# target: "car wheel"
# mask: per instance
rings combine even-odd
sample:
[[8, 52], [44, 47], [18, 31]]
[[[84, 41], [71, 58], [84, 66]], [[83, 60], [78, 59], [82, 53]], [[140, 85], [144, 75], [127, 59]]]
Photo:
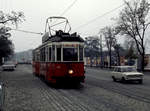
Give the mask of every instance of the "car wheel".
[[121, 82], [124, 83], [126, 82], [125, 78], [123, 77], [122, 76]]
[[116, 81], [116, 79], [113, 75], [112, 78], [115, 83]]
[[139, 79], [139, 83], [142, 84], [143, 82], [142, 78], [140, 81]]

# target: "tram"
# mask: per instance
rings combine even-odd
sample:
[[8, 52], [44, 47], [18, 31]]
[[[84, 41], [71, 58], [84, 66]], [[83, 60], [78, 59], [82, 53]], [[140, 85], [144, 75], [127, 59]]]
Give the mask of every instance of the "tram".
[[[42, 38], [42, 43], [40, 46], [33, 50], [33, 64], [32, 62], [33, 70], [33, 74], [37, 76], [44, 77], [44, 80], [48, 82], [55, 83], [62, 81], [66, 81], [75, 82], [77, 83], [84, 82], [85, 77], [84, 70], [84, 59], [83, 61], [84, 55], [84, 40], [76, 33], [71, 34], [69, 33], [71, 29], [71, 28], [67, 19], [63, 17], [49, 17], [46, 21], [45, 33]], [[58, 25], [64, 23], [64, 27], [63, 30], [58, 27], [56, 27], [55, 31], [53, 27]], [[52, 20], [55, 23], [51, 24]]]

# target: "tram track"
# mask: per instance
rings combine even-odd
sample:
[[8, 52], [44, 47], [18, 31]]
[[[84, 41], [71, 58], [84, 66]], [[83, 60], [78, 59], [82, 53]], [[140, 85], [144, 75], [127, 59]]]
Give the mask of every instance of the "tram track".
[[41, 86], [40, 87], [41, 90], [42, 88], [41, 92], [44, 96], [44, 98], [45, 96], [47, 100], [51, 105], [52, 103], [52, 105], [54, 108], [55, 109], [58, 111], [61, 111], [59, 110], [64, 111], [66, 110], [65, 105], [62, 105], [60, 102], [60, 100], [58, 100], [58, 95], [56, 98], [56, 95], [51, 91], [53, 90], [49, 90], [49, 93], [48, 90], [43, 87], [43, 85]]
[[[40, 85], [39, 83], [40, 89], [42, 89], [41, 93], [46, 96], [49, 98], [47, 98], [49, 102], [53, 102], [49, 100], [53, 100], [56, 106], [54, 107], [59, 107], [57, 108], [61, 107], [61, 109], [56, 109], [59, 110], [65, 111], [67, 110], [74, 111], [78, 110], [79, 111], [85, 111], [89, 110], [90, 111], [90, 109], [86, 106], [81, 103], [75, 99], [70, 99], [70, 95], [62, 95], [62, 92], [60, 92], [60, 89], [51, 88], [51, 86], [47, 86], [42, 82], [44, 81], [40, 81]], [[62, 108], [63, 106], [63, 110]], [[77, 104], [78, 103], [80, 104]]]

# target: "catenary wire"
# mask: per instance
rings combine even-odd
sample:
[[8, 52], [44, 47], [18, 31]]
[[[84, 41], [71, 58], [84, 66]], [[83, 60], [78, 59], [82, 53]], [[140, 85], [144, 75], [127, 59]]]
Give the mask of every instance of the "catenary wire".
[[38, 32], [40, 33], [36, 32], [29, 31], [16, 29], [10, 29], [13, 30], [23, 32], [27, 33], [38, 34], [42, 35], [44, 33], [42, 33]]
[[[71, 3], [73, 4], [71, 4], [62, 12], [63, 13], [58, 16], [63, 16], [67, 11], [71, 9], [73, 5], [78, 1], [76, 0], [75, 0]], [[52, 24], [54, 25], [57, 21], [57, 20]]]
[[63, 13], [59, 15], [62, 16], [67, 12], [67, 11], [71, 9], [73, 5], [78, 1], [76, 0], [74, 0], [72, 4], [67, 7], [64, 11], [65, 12], [61, 12]]
[[86, 26], [96, 21], [96, 20], [101, 18], [115, 11], [125, 5], [126, 4], [124, 4], [120, 5], [120, 6], [113, 9], [99, 16], [98, 16], [91, 20], [75, 28], [74, 30], [76, 30]]
[[[79, 29], [86, 26], [91, 23], [96, 21], [96, 20], [105, 16], [109, 14], [122, 7], [123, 6], [125, 5], [124, 4], [120, 5], [120, 6], [113, 9], [108, 12], [105, 13], [97, 17], [96, 17], [93, 19], [84, 24], [81, 25], [74, 29], [74, 30]], [[38, 32], [40, 33], [28, 31], [24, 30], [12, 29], [11, 30], [21, 31], [22, 32], [29, 33], [38, 34], [42, 35], [43, 33]], [[76, 0], [67, 8], [66, 9], [61, 15], [62, 16], [75, 4], [77, 0]]]

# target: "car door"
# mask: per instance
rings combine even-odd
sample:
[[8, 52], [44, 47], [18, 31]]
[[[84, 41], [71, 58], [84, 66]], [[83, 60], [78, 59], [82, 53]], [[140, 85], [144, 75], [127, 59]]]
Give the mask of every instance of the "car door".
[[115, 67], [113, 72], [112, 75], [113, 77], [118, 78], [118, 69], [119, 68]]
[[121, 77], [121, 70], [119, 66], [116, 70], [115, 78], [116, 77], [118, 79], [122, 78]]

